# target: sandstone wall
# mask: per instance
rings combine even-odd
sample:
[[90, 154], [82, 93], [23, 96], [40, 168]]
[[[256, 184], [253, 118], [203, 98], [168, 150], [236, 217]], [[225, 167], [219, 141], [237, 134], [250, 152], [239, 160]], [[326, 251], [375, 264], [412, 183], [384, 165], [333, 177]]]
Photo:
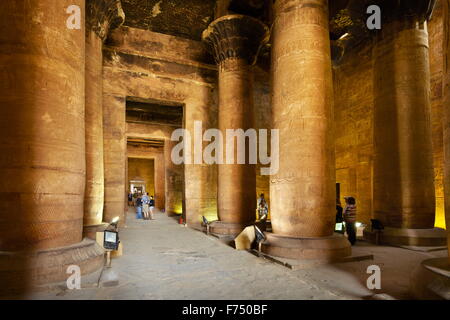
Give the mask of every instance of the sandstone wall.
[[[146, 191], [150, 195], [154, 195], [155, 191], [155, 160], [151, 159], [128, 158], [128, 174], [129, 180], [133, 180], [140, 179], [144, 180], [146, 187]], [[128, 190], [130, 185], [127, 184]]]
[[[104, 102], [105, 118], [111, 117], [111, 113], [119, 112], [125, 119], [124, 110], [127, 99], [137, 99], [166, 104], [178, 104], [184, 106], [184, 119], [183, 127], [193, 131], [194, 121], [202, 121], [204, 129], [217, 127], [216, 79], [217, 75], [216, 69], [200, 42], [188, 40], [149, 31], [126, 27], [122, 27], [112, 32], [104, 48], [104, 97]], [[216, 213], [216, 197], [217, 183], [216, 170], [214, 166], [201, 165], [185, 165], [185, 184], [187, 220], [192, 224], [200, 223], [201, 214], [214, 220]], [[105, 160], [112, 156], [105, 144]], [[162, 129], [157, 129], [158, 135], [169, 134]], [[149, 133], [144, 130], [141, 134], [146, 137]], [[117, 133], [108, 135], [119, 139]], [[110, 130], [105, 122], [105, 133]], [[116, 175], [116, 180], [124, 181], [125, 177], [119, 179]], [[109, 170], [105, 167], [105, 176]], [[119, 141], [121, 145], [127, 141]], [[107, 160], [104, 165], [108, 166]]]
[[[372, 44], [368, 42], [347, 52], [340, 66], [334, 69], [335, 114], [336, 130], [336, 170], [337, 183], [341, 183], [341, 201], [344, 201], [343, 196], [350, 195], [357, 197], [359, 220], [366, 223], [370, 222], [372, 211], [373, 149], [373, 83]], [[430, 53], [432, 126], [433, 144], [433, 155], [435, 171], [436, 213], [436, 226], [444, 227], [443, 196], [443, 153], [442, 130], [442, 83], [443, 61], [442, 38], [443, 32], [442, 3], [438, 1], [432, 18], [428, 25]]]
[[[153, 174], [154, 176], [152, 181], [150, 181], [153, 186], [153, 189], [147, 189], [150, 195], [154, 195], [155, 199], [155, 206], [161, 210], [165, 208], [165, 178], [164, 151], [163, 147], [159, 148], [153, 147], [139, 146], [127, 145], [127, 155], [129, 160], [128, 175], [128, 181], [134, 177], [131, 174], [133, 169], [130, 166], [130, 161], [143, 160], [153, 160]], [[129, 191], [129, 184], [127, 191]]]

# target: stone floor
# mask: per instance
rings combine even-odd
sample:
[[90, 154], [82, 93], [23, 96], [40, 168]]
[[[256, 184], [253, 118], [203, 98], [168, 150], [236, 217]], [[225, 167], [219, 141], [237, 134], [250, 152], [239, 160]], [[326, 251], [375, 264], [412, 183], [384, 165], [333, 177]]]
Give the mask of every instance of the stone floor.
[[[112, 260], [112, 267], [107, 272], [117, 275], [118, 284], [110, 287], [90, 285], [80, 290], [71, 290], [58, 288], [28, 295], [28, 299], [200, 299], [370, 299], [383, 298], [408, 299], [409, 273], [424, 259], [446, 255], [448, 251], [421, 252], [392, 247], [374, 246], [360, 241], [354, 248], [355, 254], [374, 254], [374, 260], [316, 266], [300, 270], [292, 270], [268, 260], [257, 257], [245, 251], [237, 251], [214, 238], [197, 231], [179, 225], [176, 220], [167, 217], [161, 213], [156, 214], [156, 220], [150, 221], [136, 220], [131, 212], [127, 220], [127, 225], [119, 231], [124, 247], [124, 256]], [[376, 291], [367, 290], [366, 281], [369, 276], [366, 272], [368, 265], [377, 264], [382, 270], [382, 290]]]

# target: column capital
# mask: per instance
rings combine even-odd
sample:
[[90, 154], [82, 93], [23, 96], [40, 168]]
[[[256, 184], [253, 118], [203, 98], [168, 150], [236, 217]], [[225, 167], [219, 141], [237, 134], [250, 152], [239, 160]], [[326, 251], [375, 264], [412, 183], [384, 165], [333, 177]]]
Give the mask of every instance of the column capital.
[[97, 35], [97, 36], [103, 40], [105, 40], [110, 30], [117, 28], [122, 25], [125, 19], [125, 15], [120, 0], [86, 0], [86, 32], [94, 31]]
[[267, 40], [269, 33], [267, 26], [263, 23], [255, 18], [243, 15], [234, 15], [227, 15], [213, 21], [203, 33], [202, 38], [213, 55], [217, 64], [220, 64], [230, 58], [237, 58], [244, 59], [250, 64], [254, 63], [262, 43]]
[[381, 9], [383, 20], [386, 22], [394, 21], [394, 20], [403, 22], [408, 21], [424, 22], [430, 19], [436, 2], [436, 0], [399, 0], [395, 1], [385, 0], [378, 0], [371, 3], [378, 5]]

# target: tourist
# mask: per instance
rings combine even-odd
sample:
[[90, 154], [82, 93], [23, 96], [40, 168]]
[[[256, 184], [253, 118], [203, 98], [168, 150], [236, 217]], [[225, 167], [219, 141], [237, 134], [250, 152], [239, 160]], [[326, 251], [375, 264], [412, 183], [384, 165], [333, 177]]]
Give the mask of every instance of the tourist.
[[150, 199], [148, 195], [148, 193], [144, 193], [146, 194], [142, 197], [143, 206], [143, 210], [144, 218], [145, 220], [149, 220], [149, 209]]
[[131, 191], [130, 191], [128, 195], [128, 204], [129, 206], [133, 206], [133, 195]]
[[265, 217], [266, 219], [268, 212], [268, 206], [263, 193], [261, 193], [257, 203], [258, 209], [258, 219], [260, 220]]
[[344, 234], [344, 230], [343, 225], [344, 220], [343, 213], [343, 208], [342, 208], [340, 199], [337, 199], [336, 206], [336, 223], [335, 232]]
[[152, 195], [149, 202], [150, 210], [150, 219], [153, 220], [154, 220], [154, 213], [155, 203], [154, 196]]
[[346, 227], [346, 230], [348, 237], [349, 242], [353, 245], [356, 243], [356, 229], [355, 225], [356, 221], [356, 202], [355, 198], [351, 197], [345, 197], [346, 205], [343, 214]]
[[142, 219], [142, 198], [138, 195], [135, 203], [136, 211], [136, 218], [138, 219]]

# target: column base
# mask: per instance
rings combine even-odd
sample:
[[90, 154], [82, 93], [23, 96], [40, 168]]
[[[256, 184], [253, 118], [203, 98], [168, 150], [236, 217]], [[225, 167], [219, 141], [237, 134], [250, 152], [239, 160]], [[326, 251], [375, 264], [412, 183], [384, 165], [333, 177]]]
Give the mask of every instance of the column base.
[[174, 211], [170, 210], [167, 210], [166, 208], [165, 213], [168, 217], [170, 217], [181, 216], [182, 214], [183, 213], [178, 213]]
[[[438, 228], [428, 229], [415, 229], [397, 228], [385, 227], [385, 229], [380, 232], [378, 236], [378, 244], [398, 246], [431, 246], [429, 247], [447, 246], [447, 235], [446, 230]], [[376, 243], [377, 233], [369, 230], [364, 230], [363, 235], [365, 240], [372, 243]]]
[[261, 249], [263, 253], [273, 256], [291, 259], [305, 259], [326, 261], [331, 262], [336, 261], [351, 255], [351, 246], [348, 240], [341, 234], [335, 234], [329, 237], [313, 238], [296, 238], [284, 236], [272, 233], [266, 232], [266, 239], [262, 244]]
[[96, 271], [104, 266], [104, 249], [98, 245], [95, 241], [86, 238], [81, 242], [70, 246], [31, 252], [0, 252], [0, 291], [0, 295], [20, 295], [38, 289], [39, 286], [66, 281], [70, 275], [67, 272], [67, 268], [72, 265], [80, 266], [82, 276]]
[[220, 221], [215, 221], [210, 224], [210, 232], [213, 234], [221, 236], [230, 236], [235, 237], [239, 235], [246, 227], [252, 224], [253, 223], [231, 223]]
[[96, 240], [96, 233], [98, 232], [102, 232], [107, 228], [109, 224], [107, 223], [101, 223], [103, 224], [93, 225], [89, 225], [83, 226], [83, 237], [94, 240]]
[[437, 258], [425, 260], [414, 270], [411, 277], [410, 292], [416, 299], [429, 300], [450, 300], [450, 264], [448, 256], [443, 258]]

